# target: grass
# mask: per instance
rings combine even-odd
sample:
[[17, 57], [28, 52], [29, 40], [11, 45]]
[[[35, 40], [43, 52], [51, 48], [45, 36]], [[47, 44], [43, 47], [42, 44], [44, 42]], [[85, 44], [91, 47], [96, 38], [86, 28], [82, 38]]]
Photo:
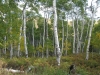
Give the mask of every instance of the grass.
[[9, 73], [4, 71], [4, 70], [0, 70], [1, 71], [0, 74], [1, 75], [68, 75], [69, 67], [70, 65], [74, 63], [76, 66], [76, 73], [82, 75], [99, 75], [100, 73], [100, 63], [99, 65], [100, 59], [100, 55], [99, 55], [95, 53], [94, 53], [93, 58], [91, 53], [90, 56], [89, 60], [85, 60], [85, 54], [83, 53], [84, 54], [70, 55], [66, 56], [62, 56], [61, 61], [61, 65], [59, 66], [57, 66], [56, 59], [56, 57], [51, 57], [47, 59], [48, 58], [21, 58], [5, 59], [0, 59], [0, 67], [2, 63], [2, 65], [7, 65], [4, 67], [8, 67], [16, 69], [20, 69], [22, 68], [25, 72], [28, 68], [28, 67], [32, 65], [33, 66], [35, 67], [30, 71], [30, 72], [18, 74]]

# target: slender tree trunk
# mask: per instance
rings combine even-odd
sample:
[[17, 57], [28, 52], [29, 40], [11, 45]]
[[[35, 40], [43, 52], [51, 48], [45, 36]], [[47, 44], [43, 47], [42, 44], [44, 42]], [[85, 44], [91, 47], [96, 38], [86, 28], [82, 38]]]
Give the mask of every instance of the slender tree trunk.
[[81, 51], [82, 53], [82, 47], [81, 49], [82, 44], [82, 40], [84, 27], [84, 18], [82, 21], [81, 32], [79, 42], [79, 48]]
[[13, 53], [13, 46], [11, 42], [10, 47], [10, 59], [12, 59]]
[[73, 37], [73, 54], [75, 54], [75, 43], [76, 35], [75, 31], [74, 20], [73, 16], [72, 15], [72, 20], [73, 32], [74, 32]]
[[90, 27], [88, 40], [86, 52], [86, 60], [90, 59], [89, 58], [89, 49], [91, 38], [92, 31], [94, 23], [94, 17], [95, 13], [93, 11], [92, 16], [92, 22]]
[[47, 59], [49, 56], [48, 43], [49, 38], [48, 37], [48, 19], [49, 17], [48, 8], [46, 8], [46, 24], [45, 22], [46, 28], [46, 55]]
[[32, 42], [34, 48], [34, 19], [33, 21], [32, 32], [33, 41]]
[[47, 46], [46, 49], [47, 47], [46, 51], [46, 55], [48, 59], [49, 54], [48, 47], [48, 38], [49, 40], [48, 35], [48, 23], [46, 23], [47, 27], [46, 29], [47, 35], [46, 33], [47, 37]]
[[32, 31], [32, 36], [33, 42], [32, 40], [33, 49], [33, 53], [31, 53], [35, 55], [34, 48], [34, 18], [33, 20]]
[[83, 44], [82, 51], [83, 52], [84, 51], [85, 43], [87, 39], [89, 32], [90, 25], [89, 27], [90, 23], [90, 20], [88, 23], [88, 24], [86, 36]]
[[[66, 42], [66, 48], [67, 46], [68, 36], [68, 14], [67, 16], [67, 22], [66, 33], [66, 39], [65, 44]], [[65, 55], [67, 55], [67, 47], [66, 49]]]
[[11, 22], [10, 33], [10, 39], [11, 37], [10, 42], [10, 59], [12, 59], [13, 54], [13, 50], [12, 39], [12, 16], [11, 18]]
[[[45, 30], [46, 19], [44, 16], [44, 21], [43, 28], [44, 29], [43, 32], [43, 47], [44, 49], [45, 39], [45, 34], [46, 36], [45, 32], [46, 28]], [[44, 56], [43, 57], [44, 54], [42, 50], [42, 52], [42, 59]], [[45, 17], [45, 12], [44, 10], [44, 15]]]
[[64, 39], [64, 30], [63, 19], [62, 21], [62, 48], [61, 53], [63, 53], [63, 49]]
[[61, 52], [60, 50], [58, 37], [57, 28], [57, 17], [56, 4], [56, 0], [53, 0], [53, 4], [54, 14], [54, 22], [53, 26], [54, 32], [55, 41], [55, 45], [57, 52], [57, 62], [59, 66], [60, 64]]
[[83, 48], [82, 48], [84, 44], [83, 41], [83, 36], [84, 26], [86, 21], [84, 19], [85, 14], [84, 16], [85, 12], [86, 14], [86, 4], [84, 4], [84, 11], [82, 15], [82, 21], [81, 32], [79, 42], [79, 48], [81, 51], [82, 52], [83, 52]]
[[20, 48], [21, 38], [22, 34], [21, 36], [22, 32], [22, 24], [20, 27], [20, 33], [19, 38], [18, 49], [18, 57], [20, 57]]
[[[45, 26], [46, 20], [44, 16], [44, 19], [43, 30], [44, 28], [43, 33], [43, 46], [44, 48], [45, 38]], [[44, 14], [45, 16], [45, 11]]]
[[[42, 58], [44, 58], [44, 50], [43, 52], [44, 48], [44, 44], [43, 46], [42, 53]], [[41, 45], [41, 43], [38, 44]], [[40, 36], [41, 37], [41, 33]], [[40, 39], [41, 42], [41, 38]]]
[[76, 30], [77, 36], [77, 53], [79, 53], [79, 28], [78, 21], [78, 17], [77, 20], [77, 32]]
[[46, 53], [47, 59], [49, 56], [48, 44], [47, 45]]
[[28, 56], [28, 52], [27, 47], [26, 34], [26, 7], [27, 3], [26, 1], [23, 11], [23, 21], [24, 27], [23, 28], [24, 38], [24, 42], [25, 54], [27, 58]]
[[4, 48], [4, 53], [6, 56], [6, 37], [5, 35], [4, 40], [5, 41]]
[[[71, 13], [72, 21], [73, 33], [73, 54], [75, 54], [76, 53], [75, 48], [76, 36], [76, 34], [74, 22], [74, 14], [73, 16], [74, 9], [73, 2], [72, 5], [73, 8]], [[72, 0], [71, 1], [72, 3]]]

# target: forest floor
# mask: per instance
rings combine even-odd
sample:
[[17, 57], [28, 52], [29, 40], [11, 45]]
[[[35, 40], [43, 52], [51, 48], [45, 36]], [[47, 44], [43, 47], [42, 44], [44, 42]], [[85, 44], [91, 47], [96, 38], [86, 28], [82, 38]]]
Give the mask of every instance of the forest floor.
[[[90, 55], [89, 60], [85, 60], [85, 54], [83, 53], [79, 54], [71, 54], [66, 56], [62, 56], [61, 59], [61, 65], [59, 66], [57, 66], [56, 57], [42, 58], [23, 58], [25, 57], [17, 58], [15, 57], [11, 59], [0, 58], [0, 75], [68, 75], [70, 65], [73, 64], [75, 64], [76, 68], [76, 75], [100, 75], [100, 54], [94, 53], [92, 54], [91, 52]], [[13, 73], [12, 71], [8, 71], [8, 70], [12, 70], [10, 69], [18, 70], [22, 71], [18, 73]]]

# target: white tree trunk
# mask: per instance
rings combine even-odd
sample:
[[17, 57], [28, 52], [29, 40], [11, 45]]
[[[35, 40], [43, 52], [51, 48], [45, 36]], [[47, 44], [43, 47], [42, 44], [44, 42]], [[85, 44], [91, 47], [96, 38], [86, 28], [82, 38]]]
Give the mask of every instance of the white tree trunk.
[[72, 15], [72, 20], [73, 32], [74, 32], [73, 35], [73, 54], [75, 54], [75, 42], [76, 36], [74, 35], [76, 35], [75, 31], [74, 20]]
[[82, 21], [81, 32], [79, 42], [79, 48], [82, 52], [81, 48], [82, 49], [81, 47], [82, 43], [83, 32], [84, 28], [84, 18]]
[[90, 21], [89, 20], [88, 24], [86, 36], [83, 44], [82, 51], [83, 53], [84, 51], [85, 43], [87, 39], [89, 32], [90, 25]]
[[92, 15], [92, 20], [90, 28], [89, 33], [88, 41], [86, 51], [86, 60], [90, 59], [89, 58], [89, 49], [91, 38], [92, 31], [94, 23], [94, 18], [95, 12], [93, 12]]
[[12, 40], [12, 19], [11, 17], [11, 22], [10, 33], [10, 39], [11, 37], [10, 42], [10, 59], [11, 59], [13, 55], [13, 51]]
[[[45, 39], [45, 26], [46, 20], [44, 16], [44, 19], [43, 30], [44, 28], [43, 33], [43, 47], [44, 49]], [[44, 52], [42, 50], [42, 59], [44, 56]], [[44, 11], [44, 15], [45, 17], [45, 13]]]
[[46, 56], [48, 59], [49, 55], [48, 44], [48, 38], [49, 40], [48, 35], [48, 19], [49, 17], [48, 8], [45, 10], [47, 11], [46, 18], [46, 41], [47, 39], [46, 44]]
[[78, 17], [77, 20], [77, 32], [76, 30], [77, 36], [77, 53], [79, 53], [79, 28], [78, 21]]
[[23, 10], [23, 23], [24, 27], [23, 28], [24, 38], [24, 42], [25, 54], [27, 58], [28, 56], [28, 52], [27, 47], [26, 34], [26, 7], [27, 3], [26, 2]]
[[22, 28], [22, 24], [20, 27], [20, 33], [19, 38], [18, 49], [18, 58], [20, 55], [20, 46], [21, 40]]
[[92, 31], [94, 23], [94, 17], [97, 10], [99, 6], [98, 1], [98, 0], [97, 1], [97, 6], [96, 7], [92, 5], [93, 1], [93, 0], [91, 2], [91, 11], [92, 15], [91, 19], [92, 19], [90, 28], [89, 33], [88, 41], [87, 45], [86, 54], [86, 60], [90, 59], [89, 58], [89, 48], [91, 39]]
[[53, 26], [54, 32], [55, 44], [55, 45], [57, 52], [57, 62], [59, 66], [60, 64], [61, 52], [60, 50], [58, 37], [57, 28], [57, 17], [56, 4], [56, 0], [53, 0], [53, 4], [54, 14], [54, 22]]

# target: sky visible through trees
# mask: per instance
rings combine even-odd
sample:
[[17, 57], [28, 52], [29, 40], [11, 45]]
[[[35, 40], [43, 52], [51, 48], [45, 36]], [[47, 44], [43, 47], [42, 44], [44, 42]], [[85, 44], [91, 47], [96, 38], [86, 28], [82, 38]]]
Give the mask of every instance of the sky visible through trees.
[[[99, 17], [100, 19], [100, 5], [99, 8], [97, 10], [96, 17]], [[91, 2], [92, 0], [88, 0], [88, 6], [92, 5], [91, 4]], [[95, 4], [96, 0], [93, 0], [93, 4], [93, 5], [97, 5]]]

